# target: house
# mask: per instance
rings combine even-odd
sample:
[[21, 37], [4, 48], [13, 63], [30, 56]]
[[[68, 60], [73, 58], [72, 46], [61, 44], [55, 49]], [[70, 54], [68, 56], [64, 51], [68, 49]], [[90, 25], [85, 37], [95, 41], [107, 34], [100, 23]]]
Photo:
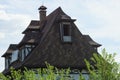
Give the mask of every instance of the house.
[[84, 60], [85, 59], [90, 60], [90, 59], [94, 53], [98, 54], [97, 49], [97, 48], [101, 46], [101, 45], [94, 41], [89, 35], [85, 35], [81, 33], [77, 27], [74, 22], [77, 20], [73, 19], [65, 13], [64, 14], [63, 10], [59, 7], [51, 13], [48, 15], [46, 15], [46, 9], [48, 9], [44, 6], [40, 6], [39, 10], [40, 20], [31, 20], [31, 21], [27, 28], [22, 32], [24, 35], [23, 39], [17, 44], [10, 44], [9, 48], [7, 50], [3, 55], [2, 57], [6, 58], [5, 59], [5, 70], [2, 72], [5, 74], [9, 74], [9, 69], [11, 66], [15, 68], [16, 69], [22, 69], [25, 67], [30, 68], [28, 69], [39, 68], [44, 68], [46, 67], [45, 62], [46, 61], [50, 64], [58, 68], [69, 68], [74, 71], [75, 70], [79, 70], [84, 72], [86, 70], [86, 66]]

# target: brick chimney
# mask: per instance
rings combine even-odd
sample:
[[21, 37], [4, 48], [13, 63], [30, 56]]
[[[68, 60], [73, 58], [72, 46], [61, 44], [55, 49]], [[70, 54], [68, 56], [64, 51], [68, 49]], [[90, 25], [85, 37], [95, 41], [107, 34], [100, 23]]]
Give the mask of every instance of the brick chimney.
[[46, 7], [42, 5], [42, 7], [41, 5], [39, 9], [38, 7], [39, 13], [40, 21], [44, 21], [46, 18], [46, 10], [47, 8]]

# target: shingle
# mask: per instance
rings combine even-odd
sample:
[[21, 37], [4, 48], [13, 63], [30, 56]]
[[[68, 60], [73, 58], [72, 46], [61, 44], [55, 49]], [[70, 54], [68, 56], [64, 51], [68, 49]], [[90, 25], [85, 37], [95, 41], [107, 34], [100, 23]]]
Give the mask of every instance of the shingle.
[[2, 56], [3, 57], [7, 56], [8, 55], [12, 54], [13, 51], [17, 49], [17, 44], [10, 44], [7, 50]]
[[100, 44], [99, 44], [92, 39], [89, 35], [83, 35], [85, 39], [89, 42], [89, 44], [93, 46], [100, 47], [102, 45]]

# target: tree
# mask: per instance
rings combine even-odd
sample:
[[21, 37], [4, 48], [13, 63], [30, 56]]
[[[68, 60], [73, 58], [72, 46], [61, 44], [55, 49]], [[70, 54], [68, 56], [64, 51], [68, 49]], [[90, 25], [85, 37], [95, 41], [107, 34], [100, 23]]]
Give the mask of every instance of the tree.
[[85, 60], [87, 67], [88, 70], [90, 74], [90, 80], [120, 80], [120, 64], [116, 62], [115, 61], [115, 55], [117, 54], [113, 53], [115, 54], [108, 54], [105, 49], [103, 49], [101, 55], [94, 54], [92, 58], [91, 59], [95, 65], [93, 66], [94, 65], [90, 65], [90, 62], [86, 60]]

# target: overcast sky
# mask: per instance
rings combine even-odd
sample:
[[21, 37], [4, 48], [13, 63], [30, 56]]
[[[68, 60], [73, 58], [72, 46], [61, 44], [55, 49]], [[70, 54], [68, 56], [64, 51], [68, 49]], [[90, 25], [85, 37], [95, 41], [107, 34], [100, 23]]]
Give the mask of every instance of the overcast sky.
[[[63, 10], [66, 13], [74, 19], [77, 19], [77, 21], [75, 22], [79, 29], [83, 34], [87, 34], [91, 36], [93, 39], [94, 40], [99, 43], [103, 45], [99, 49], [99, 51], [100, 53], [103, 48], [106, 48], [107, 52], [112, 53], [117, 52], [116, 61], [120, 62], [120, 21], [120, 0], [0, 0], [0, 56], [4, 54], [8, 47], [10, 43], [18, 44], [21, 40], [23, 36], [21, 33], [22, 33], [22, 31], [26, 29], [31, 20], [38, 20], [39, 18], [38, 9], [43, 3], [47, 8], [47, 14], [51, 13], [54, 10], [60, 6]], [[4, 67], [4, 58], [0, 58], [0, 72], [3, 71]]]

